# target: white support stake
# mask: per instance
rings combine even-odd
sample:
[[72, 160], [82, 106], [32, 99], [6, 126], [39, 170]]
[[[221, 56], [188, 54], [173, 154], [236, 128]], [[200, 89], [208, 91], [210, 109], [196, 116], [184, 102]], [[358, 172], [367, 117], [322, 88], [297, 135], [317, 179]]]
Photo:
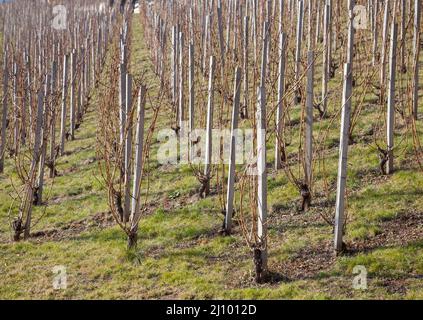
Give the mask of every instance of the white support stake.
[[231, 135], [230, 150], [230, 157], [227, 190], [226, 214], [225, 221], [225, 230], [228, 235], [231, 232], [232, 222], [234, 195], [235, 171], [236, 165], [236, 143], [237, 145], [236, 136], [236, 130], [238, 129], [238, 125], [239, 109], [240, 101], [241, 69], [236, 67], [235, 75], [233, 108], [232, 113]]
[[393, 167], [394, 159], [393, 151], [394, 145], [394, 136], [395, 114], [395, 91], [396, 69], [396, 62], [397, 34], [397, 24], [393, 22], [392, 24], [391, 37], [390, 49], [389, 60], [389, 84], [388, 99], [387, 122], [387, 138], [388, 160], [386, 170], [386, 174], [393, 174], [394, 165]]
[[350, 64], [346, 63], [344, 66], [344, 78], [342, 104], [342, 113], [341, 124], [340, 139], [339, 156], [338, 171], [337, 186], [336, 203], [335, 224], [334, 245], [336, 253], [341, 253], [344, 248], [343, 241], [345, 200], [345, 196], [347, 172], [348, 148], [349, 140], [349, 132], [351, 108], [352, 84], [352, 76]]

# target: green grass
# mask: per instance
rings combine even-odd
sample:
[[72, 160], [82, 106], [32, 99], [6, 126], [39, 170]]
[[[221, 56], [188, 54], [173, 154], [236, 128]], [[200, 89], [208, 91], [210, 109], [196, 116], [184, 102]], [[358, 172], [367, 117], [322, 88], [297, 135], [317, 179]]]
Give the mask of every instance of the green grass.
[[[296, 209], [299, 199], [298, 192], [282, 172], [269, 171], [269, 269], [281, 278], [275, 282], [259, 285], [254, 283], [251, 254], [237, 226], [232, 236], [224, 237], [217, 233], [222, 221], [218, 196], [199, 200], [191, 195], [199, 185], [188, 166], [161, 167], [153, 157], [150, 164], [150, 198], [154, 211], [141, 220], [139, 231], [139, 247], [133, 251], [127, 252], [125, 234], [116, 226], [90, 227], [57, 241], [33, 239], [27, 242], [10, 243], [8, 212], [14, 192], [9, 179], [10, 175], [17, 184], [11, 161], [7, 159], [6, 174], [0, 177], [0, 299], [79, 299], [121, 299], [212, 298], [235, 299], [423, 299], [423, 287], [419, 275], [423, 274], [423, 240], [379, 247], [334, 259], [330, 263], [307, 274], [308, 270], [325, 259], [326, 247], [331, 245], [333, 229], [318, 216], [321, 211], [333, 212], [333, 204], [322, 208], [315, 207], [308, 213], [298, 214]], [[411, 161], [412, 155], [411, 141], [402, 144], [395, 161], [397, 170], [391, 177], [380, 177], [376, 171], [378, 163], [377, 155], [369, 143], [358, 143], [350, 147], [348, 182], [348, 210], [349, 222], [346, 234], [346, 242], [364, 242], [382, 233], [386, 223], [410, 212], [422, 212], [423, 175]], [[49, 230], [65, 227], [71, 223], [90, 219], [95, 214], [108, 211], [106, 193], [101, 182], [97, 162], [90, 163], [89, 159], [95, 159], [97, 117], [94, 97], [93, 103], [77, 135], [77, 140], [67, 144], [68, 155], [58, 160], [58, 171], [63, 175], [53, 180], [47, 179], [46, 193], [48, 205], [42, 218], [32, 231]], [[150, 70], [148, 53], [144, 46], [140, 24], [135, 20], [133, 29], [132, 74], [139, 75], [146, 70], [145, 78], [152, 96], [158, 89], [157, 80]], [[336, 147], [327, 152], [324, 169], [321, 161], [316, 162], [314, 190], [324, 190], [325, 181], [330, 185], [336, 181], [338, 152]], [[316, 133], [328, 128], [328, 139], [324, 143], [325, 148], [332, 145], [337, 146], [339, 133], [338, 120], [333, 124], [327, 119], [316, 123]], [[353, 269], [357, 265], [365, 265], [369, 273], [368, 290], [360, 291], [352, 289]], [[67, 266], [68, 289], [56, 291], [52, 286], [53, 277], [52, 268], [58, 265]], [[356, 136], [366, 132], [377, 117], [377, 111], [370, 107], [365, 109], [357, 127]], [[167, 110], [162, 110], [157, 128], [168, 128], [170, 119]], [[297, 128], [292, 131], [292, 143], [287, 152], [297, 152], [299, 141]], [[273, 138], [269, 142], [269, 162], [274, 161]], [[328, 190], [328, 200], [334, 201], [336, 189]], [[36, 208], [34, 214], [36, 218], [43, 214], [45, 208]], [[292, 119], [300, 119], [299, 110], [292, 110]], [[332, 91], [340, 80], [338, 75], [331, 83]], [[160, 144], [154, 142], [151, 154], [155, 154]], [[332, 101], [330, 107], [333, 113], [337, 108]], [[298, 259], [304, 259], [304, 266], [298, 265]], [[149, 105], [147, 118], [151, 120], [151, 110]], [[421, 124], [418, 135], [423, 138]], [[412, 163], [413, 167], [399, 165]]]

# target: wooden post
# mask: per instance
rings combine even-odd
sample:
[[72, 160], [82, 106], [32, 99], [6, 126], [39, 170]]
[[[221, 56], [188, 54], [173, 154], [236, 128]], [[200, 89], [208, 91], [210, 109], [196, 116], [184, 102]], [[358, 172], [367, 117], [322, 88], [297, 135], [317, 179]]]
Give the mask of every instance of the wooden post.
[[405, 30], [406, 24], [406, 0], [400, 0], [401, 2], [401, 47], [400, 45], [401, 51], [401, 70], [404, 74], [407, 70], [406, 65], [405, 55], [406, 49], [406, 28]]
[[184, 36], [182, 32], [180, 32], [179, 37], [179, 107], [178, 111], [179, 123], [179, 127], [181, 131], [181, 136], [184, 126], [183, 122], [185, 118], [184, 108], [185, 110], [184, 99], [185, 99], [184, 94], [185, 81], [184, 74], [185, 76], [184, 67]]
[[265, 89], [267, 70], [267, 62], [268, 64], [267, 57], [267, 53], [269, 40], [268, 35], [268, 29], [269, 25], [267, 21], [266, 20], [263, 24], [263, 37], [262, 58], [261, 68], [260, 81], [260, 88], [261, 86], [264, 91]]
[[244, 73], [243, 82], [243, 97], [244, 99], [242, 111], [242, 118], [247, 119], [248, 117], [248, 106], [249, 85], [248, 87], [249, 82], [248, 71], [249, 59], [248, 54], [249, 56], [249, 49], [248, 51], [249, 43], [249, 17], [245, 15], [244, 20], [244, 24], [243, 47], [243, 75]]
[[[353, 23], [354, 16], [353, 11], [352, 9], [348, 11], [349, 19], [348, 28], [348, 32], [347, 51], [347, 63], [351, 64], [351, 68], [353, 71], [353, 67], [354, 47], [354, 28]], [[354, 1], [350, 0], [351, 4]]]
[[125, 111], [126, 107], [126, 64], [121, 62], [120, 67], [120, 77], [119, 81], [120, 87], [119, 103], [120, 111], [120, 143], [122, 144], [124, 143], [126, 120], [126, 115]]
[[[163, 89], [165, 78], [165, 61], [165, 51], [167, 39], [166, 30], [166, 25], [162, 20], [160, 32], [160, 59], [159, 64], [160, 84], [160, 90], [164, 90]], [[193, 36], [191, 32], [191, 39], [193, 39]], [[192, 10], [191, 13], [192, 15]]]
[[84, 105], [86, 105], [88, 99], [89, 91], [89, 81], [90, 77], [89, 76], [90, 72], [89, 65], [89, 55], [88, 38], [86, 38], [85, 50], [84, 53], [85, 53], [84, 60]]
[[126, 75], [126, 100], [125, 115], [126, 119], [125, 134], [125, 139], [124, 162], [124, 176], [125, 192], [124, 199], [123, 218], [123, 222], [128, 222], [130, 217], [130, 213], [131, 195], [130, 193], [131, 175], [132, 145], [132, 126], [133, 122], [131, 120], [132, 110], [132, 77], [128, 72]]
[[[190, 42], [189, 49], [189, 103], [189, 134], [191, 135], [193, 131], [195, 128], [195, 86], [194, 88], [195, 80], [195, 72], [194, 67], [195, 69], [194, 44]], [[190, 143], [191, 149], [192, 147], [192, 143]], [[192, 160], [192, 156], [191, 154], [191, 158]]]
[[329, 21], [330, 13], [330, 9], [329, 5], [325, 5], [324, 10], [324, 15], [323, 28], [324, 26], [323, 35], [323, 55], [322, 78], [322, 104], [321, 108], [324, 114], [326, 113], [327, 107], [327, 95], [328, 93], [327, 88], [329, 80], [329, 68], [330, 70], [329, 61], [329, 54], [328, 47], [329, 49], [330, 35], [329, 37], [330, 31]]
[[63, 64], [63, 72], [62, 93], [62, 100], [61, 121], [60, 142], [60, 155], [63, 156], [65, 152], [66, 128], [66, 120], [67, 108], [66, 104], [67, 100], [68, 82], [67, 80], [68, 78], [68, 64], [69, 56], [67, 53], [64, 57]]
[[388, 37], [388, 32], [389, 10], [389, 6], [390, 0], [385, 0], [385, 7], [384, 14], [383, 27], [381, 56], [380, 75], [380, 86], [381, 90], [380, 95], [380, 102], [384, 104], [385, 94], [385, 84], [386, 62], [386, 44]]
[[77, 88], [77, 92], [76, 111], [76, 121], [79, 122], [81, 121], [82, 117], [83, 105], [82, 88], [82, 77], [83, 75], [81, 70], [79, 73], [80, 74]]
[[289, 28], [292, 35], [293, 29], [293, 14], [294, 8], [293, 10], [295, 0], [288, 0], [288, 6], [287, 4], [288, 10], [288, 14]]
[[208, 15], [206, 16], [205, 29], [204, 39], [203, 48], [203, 60], [202, 58], [203, 64], [202, 68], [203, 70], [203, 74], [206, 70], [206, 67], [208, 52], [209, 32], [209, 28], [211, 28], [210, 23], [210, 16]]
[[414, 61], [413, 72], [413, 116], [416, 121], [418, 118], [418, 101], [419, 95], [418, 97], [419, 91], [419, 69], [420, 47], [420, 30], [421, 8], [421, 0], [415, 0], [414, 19], [414, 24], [413, 47], [413, 63]]
[[373, 38], [372, 57], [372, 62], [373, 66], [375, 66], [378, 60], [377, 57], [378, 37], [378, 32], [379, 32], [377, 20], [378, 16], [379, 6], [379, 0], [374, 0], [373, 19], [373, 33], [372, 31]]
[[240, 100], [240, 96], [241, 72], [240, 68], [236, 68], [235, 73], [234, 94], [233, 103], [232, 118], [231, 131], [230, 154], [229, 170], [227, 188], [226, 214], [225, 221], [225, 231], [227, 235], [231, 232], [233, 211], [234, 191], [236, 161], [235, 157], [236, 153], [236, 131], [238, 127], [239, 108]]
[[311, 190], [312, 180], [313, 149], [313, 102], [314, 96], [313, 92], [314, 80], [314, 51], [308, 51], [307, 60], [307, 64], [308, 68], [307, 73], [306, 100], [306, 108], [305, 131], [305, 181], [307, 185], [309, 190]]
[[[317, 5], [316, 22], [316, 28], [315, 41], [315, 45], [317, 45], [320, 41], [321, 37], [320, 36], [321, 18], [321, 10], [320, 5], [321, 7], [321, 2], [319, 1], [317, 1]], [[324, 7], [326, 7], [325, 4]]]
[[4, 60], [3, 69], [3, 85], [2, 108], [2, 119], [1, 130], [0, 153], [0, 174], [4, 172], [4, 154], [6, 149], [7, 135], [6, 133], [7, 129], [8, 106], [8, 65], [7, 67], [8, 53], [5, 49], [4, 55], [3, 62]]
[[[192, 2], [190, 7], [189, 14], [189, 41], [193, 43], [194, 41], [194, 16]], [[162, 24], [163, 26], [163, 22], [162, 20]], [[163, 36], [163, 33], [162, 34]], [[163, 42], [162, 43], [163, 45]]]
[[175, 55], [176, 53], [175, 60], [175, 106], [176, 122], [176, 126], [179, 126], [178, 121], [177, 114], [178, 116], [179, 96], [179, 76], [180, 72], [179, 65], [179, 50], [180, 46], [179, 37], [179, 32], [180, 28], [179, 23], [176, 28], [176, 36]]
[[71, 54], [70, 59], [70, 82], [71, 86], [70, 91], [70, 136], [71, 140], [75, 140], [75, 131], [74, 133], [75, 127], [75, 87], [76, 81], [75, 77], [76, 71], [76, 50], [74, 49]]
[[48, 99], [50, 92], [51, 78], [51, 74], [46, 75], [46, 80], [44, 92], [45, 101], [44, 102], [44, 109], [43, 124], [41, 132], [41, 136], [42, 140], [39, 167], [37, 183], [38, 192], [37, 193], [37, 205], [41, 205], [43, 200], [44, 175], [44, 171], [46, 156], [47, 145], [48, 123]]
[[134, 180], [132, 196], [131, 221], [133, 223], [135, 222], [138, 227], [137, 221], [140, 214], [139, 210], [140, 206], [140, 193], [143, 162], [144, 131], [145, 113], [146, 91], [146, 87], [142, 85], [138, 93], [137, 121], [136, 132], [135, 152], [134, 175]]
[[312, 51], [314, 48], [313, 29], [312, 25], [313, 19], [313, 0], [308, 0], [308, 27], [307, 34], [308, 32], [307, 39], [307, 45], [308, 51]]
[[257, 130], [257, 171], [258, 177], [257, 211], [258, 218], [257, 225], [257, 236], [259, 240], [259, 245], [261, 249], [261, 254], [262, 268], [266, 273], [267, 267], [267, 180], [266, 157], [266, 100], [264, 87], [259, 87], [257, 95], [258, 97], [258, 102], [256, 118]]
[[395, 112], [395, 91], [396, 69], [396, 59], [397, 37], [397, 25], [394, 20], [392, 24], [391, 37], [390, 51], [389, 58], [389, 75], [390, 73], [389, 82], [388, 100], [387, 121], [387, 142], [388, 160], [386, 168], [386, 174], [393, 174], [393, 162], [394, 134]]
[[[26, 102], [21, 96], [20, 100], [22, 100], [20, 104], [20, 143], [23, 145], [27, 144], [26, 143], [26, 132], [27, 128], [25, 127], [27, 126], [26, 119], [27, 117]], [[25, 95], [27, 91], [24, 87], [24, 96], [23, 98], [25, 98]], [[26, 65], [25, 60], [25, 54], [23, 55], [24, 59], [24, 65]], [[22, 68], [22, 72], [25, 72], [25, 67]]]
[[[50, 179], [55, 177], [56, 143], [56, 105], [52, 103], [51, 110], [51, 126], [50, 130], [51, 134], [50, 139], [50, 171], [49, 175]], [[52, 66], [51, 82], [52, 84], [51, 92], [56, 94], [57, 90], [57, 71], [58, 67], [56, 61], [53, 61]]]
[[224, 76], [225, 60], [225, 50], [224, 43], [223, 26], [222, 7], [222, 1], [218, 0], [217, 10], [218, 20], [218, 26], [219, 42], [220, 54], [221, 62], [221, 66], [222, 80]]
[[232, 16], [233, 0], [228, 0], [228, 11], [227, 18], [226, 37], [226, 52], [227, 54], [230, 50], [230, 46], [231, 30], [232, 20]]
[[24, 96], [23, 104], [24, 108], [24, 115], [27, 111], [28, 112], [29, 124], [29, 128], [28, 132], [29, 140], [32, 141], [33, 116], [32, 115], [32, 98], [31, 89], [32, 83], [31, 76], [30, 63], [30, 59], [29, 54], [27, 49], [25, 49], [24, 58], [25, 68], [26, 76], [25, 74]]
[[285, 79], [285, 51], [286, 35], [282, 32], [280, 33], [279, 52], [279, 68], [278, 91], [278, 104], [276, 118], [276, 131], [275, 154], [275, 169], [278, 170], [282, 168], [282, 147], [283, 139], [282, 141], [283, 127], [283, 115], [284, 111], [283, 106], [283, 102]]
[[85, 105], [87, 93], [86, 86], [87, 80], [86, 82], [87, 76], [87, 69], [86, 56], [85, 49], [83, 46], [81, 50], [82, 60], [82, 70], [81, 89], [82, 93], [81, 104], [83, 106]]
[[[272, 0], [267, 0], [266, 20], [268, 24], [267, 36], [268, 38], [268, 44], [266, 53], [267, 55], [266, 59], [270, 64], [270, 60], [271, 42], [271, 38], [272, 40], [271, 33], [273, 24], [272, 15], [272, 11], [271, 13], [272, 7]], [[270, 70], [270, 68], [267, 68], [267, 75], [269, 74]]]
[[234, 1], [234, 9], [233, 28], [233, 60], [235, 61], [237, 60], [238, 42], [238, 27], [239, 5], [239, 1]]
[[29, 172], [29, 180], [26, 186], [26, 189], [24, 197], [25, 200], [21, 203], [20, 214], [26, 218], [24, 229], [24, 239], [28, 239], [30, 234], [31, 223], [32, 213], [32, 207], [34, 191], [34, 186], [36, 170], [40, 157], [41, 143], [42, 139], [43, 115], [43, 103], [44, 97], [43, 90], [40, 89], [38, 93], [36, 126], [35, 135], [34, 147], [33, 152], [33, 157], [31, 162], [31, 166]]
[[210, 187], [211, 168], [212, 154], [212, 139], [213, 119], [214, 97], [214, 83], [215, 61], [215, 57], [211, 55], [210, 60], [209, 85], [208, 90], [208, 101], [206, 129], [205, 155], [205, 162], [204, 175], [206, 179], [206, 184], [204, 192], [205, 196], [209, 195]]
[[19, 147], [19, 126], [20, 128], [19, 119], [19, 115], [18, 94], [18, 66], [16, 62], [14, 62], [13, 65], [13, 99], [14, 123], [14, 127], [13, 142], [15, 149], [15, 155], [19, 154], [18, 153]]
[[253, 52], [254, 56], [254, 62], [257, 63], [258, 55], [257, 51], [258, 51], [257, 41], [258, 33], [257, 12], [258, 0], [252, 0], [253, 4], [253, 9], [252, 7], [253, 14], [252, 23], [253, 31], [252, 29], [253, 44], [254, 48]]
[[326, 48], [328, 57], [327, 58], [327, 71], [330, 79], [334, 77], [334, 71], [332, 67], [332, 54], [333, 38], [337, 38], [334, 36], [333, 27], [332, 22], [333, 24], [332, 9], [332, 0], [327, 0], [328, 10], [328, 21], [327, 34], [328, 32], [327, 39], [327, 46]]
[[339, 158], [338, 169], [336, 204], [335, 222], [334, 245], [336, 253], [340, 253], [344, 250], [343, 237], [344, 222], [345, 196], [347, 168], [349, 136], [349, 132], [351, 108], [352, 84], [352, 73], [350, 64], [346, 63], [344, 66], [344, 70], [342, 106], [342, 114], [340, 136]]
[[283, 27], [284, 9], [284, 4], [285, 0], [279, 0], [279, 27], [278, 34], [280, 35], [283, 31]]
[[176, 106], [177, 98], [177, 72], [176, 68], [177, 62], [177, 27], [173, 25], [172, 32], [172, 44], [171, 65], [171, 80], [172, 100], [172, 101], [175, 107]]
[[296, 103], [299, 103], [301, 98], [298, 93], [299, 82], [300, 76], [301, 51], [301, 47], [303, 30], [303, 17], [304, 13], [303, 8], [303, 0], [299, 0], [298, 3], [297, 21], [296, 38], [296, 42], [295, 63], [294, 68], [296, 92], [295, 93], [295, 99]]
[[92, 37], [91, 42], [91, 60], [90, 64], [92, 80], [91, 81], [91, 89], [95, 87], [96, 81], [96, 77], [95, 79], [96, 73], [95, 55], [95, 50], [94, 41]]

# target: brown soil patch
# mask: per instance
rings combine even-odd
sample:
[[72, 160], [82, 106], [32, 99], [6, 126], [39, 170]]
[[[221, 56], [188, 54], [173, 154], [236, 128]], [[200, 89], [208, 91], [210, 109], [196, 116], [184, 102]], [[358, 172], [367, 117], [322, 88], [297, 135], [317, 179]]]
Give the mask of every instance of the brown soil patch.
[[406, 282], [405, 279], [388, 279], [383, 281], [382, 286], [386, 288], [387, 292], [390, 294], [394, 294], [405, 295], [407, 292]]
[[61, 196], [50, 199], [47, 200], [48, 204], [53, 205], [53, 204], [56, 205], [63, 203], [61, 202], [70, 201], [74, 201], [83, 199], [87, 197], [96, 194], [93, 192], [89, 192], [91, 193], [82, 193], [75, 195], [73, 195]]
[[358, 171], [356, 175], [360, 180], [360, 183], [359, 183], [357, 188], [352, 189], [351, 192], [353, 193], [361, 191], [364, 187], [371, 185], [378, 185], [382, 184], [386, 182], [390, 179], [390, 176], [386, 175], [382, 175], [379, 168], [375, 162], [375, 167], [371, 169], [367, 169]]
[[333, 245], [329, 242], [324, 242], [314, 246], [306, 247], [291, 255], [291, 257], [285, 261], [270, 266], [271, 271], [276, 271], [284, 277], [290, 280], [297, 280], [313, 278], [318, 276], [322, 272], [326, 271], [332, 267], [336, 260], [333, 250]]
[[56, 241], [67, 240], [75, 238], [83, 232], [93, 228], [98, 228], [103, 229], [111, 226], [115, 223], [113, 217], [110, 212], [102, 212], [81, 220], [71, 222], [61, 227], [57, 228], [38, 231], [31, 234], [31, 238], [37, 242]]
[[406, 246], [412, 243], [423, 240], [423, 212], [409, 212], [407, 213], [399, 214], [396, 218], [382, 222], [381, 225], [381, 233], [371, 238], [359, 241], [355, 241], [346, 245], [351, 253], [370, 251], [377, 248], [400, 246]]

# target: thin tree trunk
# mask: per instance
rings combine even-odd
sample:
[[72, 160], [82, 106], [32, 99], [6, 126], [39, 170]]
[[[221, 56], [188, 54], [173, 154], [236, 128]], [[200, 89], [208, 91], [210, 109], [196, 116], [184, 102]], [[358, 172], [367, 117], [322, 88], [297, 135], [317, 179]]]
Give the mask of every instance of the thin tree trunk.
[[29, 173], [29, 181], [27, 182], [26, 189], [21, 206], [19, 219], [22, 221], [22, 219], [25, 218], [24, 232], [24, 240], [28, 239], [30, 235], [31, 222], [32, 218], [32, 208], [35, 185], [36, 168], [37, 168], [40, 158], [40, 153], [42, 136], [43, 118], [43, 103], [44, 97], [43, 90], [40, 89], [38, 94], [37, 111], [37, 117], [35, 135], [35, 140], [34, 144], [33, 157]]

